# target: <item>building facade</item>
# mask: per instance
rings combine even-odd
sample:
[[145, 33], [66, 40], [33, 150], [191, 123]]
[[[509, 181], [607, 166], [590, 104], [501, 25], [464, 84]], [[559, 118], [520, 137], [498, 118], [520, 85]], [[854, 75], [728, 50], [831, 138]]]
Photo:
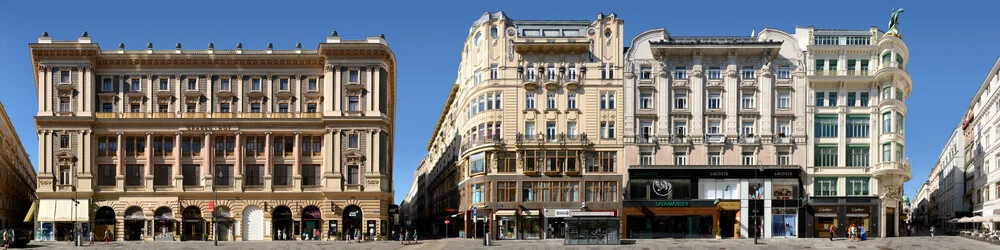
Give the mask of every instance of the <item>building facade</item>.
[[[1000, 142], [1000, 114], [1000, 95], [995, 94], [1000, 86], [1000, 59], [998, 59], [990, 70], [977, 92], [972, 99], [962, 125], [965, 137], [965, 147], [966, 191], [965, 195], [972, 212], [969, 216], [980, 216], [987, 217], [1000, 216], [1000, 169]], [[998, 224], [986, 222], [982, 225], [989, 228], [997, 228]]]
[[35, 198], [36, 172], [6, 111], [4, 105], [0, 102], [0, 228], [30, 228], [31, 217], [27, 215]]
[[804, 66], [799, 61], [802, 51], [794, 36], [777, 30], [766, 30], [755, 36], [671, 36], [665, 29], [654, 29], [638, 34], [626, 54], [625, 83], [625, 162], [628, 167], [627, 196], [622, 208], [626, 238], [691, 237], [746, 238], [755, 235], [769, 237], [798, 237], [802, 190], [802, 166], [806, 158], [806, 86]]
[[466, 237], [483, 237], [488, 225], [493, 239], [541, 239], [566, 238], [570, 228], [581, 224], [581, 228], [600, 227], [603, 233], [595, 242], [617, 242], [622, 175], [625, 170], [618, 159], [622, 149], [621, 120], [624, 111], [622, 87], [623, 21], [614, 15], [601, 14], [594, 20], [514, 20], [498, 12], [484, 14], [472, 26], [465, 42], [457, 78], [428, 148], [429, 154], [420, 167], [425, 172], [414, 187], [427, 190], [415, 193], [413, 200], [419, 215], [429, 217], [426, 225], [443, 226], [447, 218], [451, 229]]
[[58, 41], [45, 34], [29, 45], [36, 76], [39, 109], [35, 121], [38, 129], [40, 169], [37, 179], [38, 205], [35, 240], [67, 240], [71, 231], [86, 233], [93, 230], [99, 239], [110, 231], [117, 240], [255, 240], [314, 239], [357, 230], [382, 236], [388, 235], [389, 209], [392, 203], [393, 139], [395, 108], [395, 57], [382, 36], [358, 40], [344, 40], [335, 32], [315, 49], [274, 50], [270, 42], [265, 50], [244, 50], [241, 43], [234, 49], [216, 50], [211, 42], [206, 49], [183, 49], [179, 43], [173, 49], [154, 50], [151, 43], [144, 49], [126, 50], [123, 43], [115, 49], [103, 49], [85, 33], [76, 40]]

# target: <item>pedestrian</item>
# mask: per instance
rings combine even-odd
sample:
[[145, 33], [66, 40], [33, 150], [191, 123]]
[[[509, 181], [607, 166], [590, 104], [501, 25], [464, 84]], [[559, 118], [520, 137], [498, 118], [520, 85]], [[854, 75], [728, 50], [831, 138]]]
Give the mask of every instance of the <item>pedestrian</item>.
[[370, 238], [369, 239], [373, 241], [374, 241], [375, 237], [374, 232], [374, 228], [369, 228], [369, 234], [368, 234]]
[[360, 243], [361, 239], [361, 233], [360, 229], [355, 229], [354, 238], [356, 242], [356, 243]]
[[405, 245], [404, 239], [405, 233], [405, 231], [401, 229], [400, 231], [399, 238], [399, 239], [401, 243], [401, 245]]
[[110, 229], [111, 228], [106, 228], [104, 235], [105, 241], [105, 245], [110, 245], [110, 237], [112, 237], [112, 233]]
[[866, 240], [866, 230], [865, 226], [862, 225], [860, 228], [861, 239], [862, 241]]
[[932, 225], [929, 230], [931, 237], [935, 237], [934, 236], [935, 227]]
[[418, 231], [414, 230], [413, 235], [414, 242], [415, 244], [419, 244], [419, 242], [417, 232]]
[[830, 241], [832, 241], [834, 236], [835, 231], [834, 229], [834, 225], [832, 224], [828, 226], [829, 233], [829, 237]]
[[89, 232], [89, 238], [88, 236], [89, 244], [87, 245], [93, 245], [94, 243], [95, 233], [92, 231]]
[[3, 250], [7, 250], [9, 245], [9, 241], [8, 230], [3, 230], [2, 237], [4, 243]]
[[346, 228], [345, 229], [343, 232], [345, 241], [345, 242], [349, 244], [350, 242], [350, 232], [352, 231]]

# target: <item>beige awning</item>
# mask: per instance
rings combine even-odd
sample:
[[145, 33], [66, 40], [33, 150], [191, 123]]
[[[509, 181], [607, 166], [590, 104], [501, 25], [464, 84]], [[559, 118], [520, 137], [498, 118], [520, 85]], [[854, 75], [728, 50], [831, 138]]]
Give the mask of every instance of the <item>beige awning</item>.
[[23, 221], [24, 222], [30, 222], [34, 220], [35, 215], [39, 202], [38, 200], [34, 200], [27, 214]]
[[517, 210], [500, 210], [495, 213], [496, 216], [511, 216], [515, 215], [516, 211]]
[[82, 221], [89, 221], [89, 199], [78, 199], [79, 203], [75, 206], [76, 212], [74, 214], [74, 204], [72, 199], [43, 199], [39, 204], [39, 208], [38, 221], [43, 222], [59, 222]]

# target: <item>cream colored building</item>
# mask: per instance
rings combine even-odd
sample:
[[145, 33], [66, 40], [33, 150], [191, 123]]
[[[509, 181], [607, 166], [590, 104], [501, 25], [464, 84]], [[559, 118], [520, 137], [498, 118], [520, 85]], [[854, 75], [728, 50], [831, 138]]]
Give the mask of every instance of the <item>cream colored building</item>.
[[[1000, 88], [1000, 59], [998, 59], [988, 72], [976, 93], [971, 99], [967, 114], [963, 119], [963, 129], [965, 133], [965, 166], [966, 182], [965, 199], [971, 208], [971, 213], [966, 216], [980, 216], [988, 218], [1000, 218], [1000, 114], [1000, 94], [996, 94]], [[981, 227], [993, 229], [1000, 228], [1000, 223], [987, 222], [981, 224]]]
[[[443, 233], [444, 219], [451, 219], [450, 234], [483, 238], [485, 220], [494, 220], [491, 239], [538, 239], [567, 237], [567, 224], [583, 216], [617, 223], [624, 166], [619, 160], [623, 141], [621, 127], [624, 109], [622, 88], [623, 42], [623, 21], [614, 15], [599, 14], [595, 20], [516, 20], [498, 12], [485, 14], [471, 26], [463, 48], [455, 83], [428, 148], [429, 153], [420, 167], [425, 175], [416, 176], [414, 188], [418, 189], [408, 201], [424, 221], [416, 224], [423, 233]], [[603, 231], [618, 238], [618, 225], [607, 225], [615, 231]]]
[[0, 102], [0, 229], [11, 228], [30, 228], [29, 224], [24, 222], [31, 222], [31, 216], [26, 217], [35, 198], [36, 172], [7, 113], [4, 105]]
[[383, 36], [354, 40], [343, 39], [335, 32], [314, 49], [303, 49], [300, 43], [292, 50], [275, 50], [269, 42], [266, 49], [244, 50], [241, 43], [234, 49], [217, 49], [210, 43], [207, 49], [183, 49], [179, 43], [171, 49], [153, 49], [152, 43], [140, 49], [126, 49], [123, 44], [104, 50], [85, 33], [76, 40], [58, 41], [44, 33], [30, 48], [38, 96], [39, 171], [37, 193], [40, 200], [36, 223], [37, 240], [66, 240], [76, 221], [81, 223], [79, 232], [93, 231], [100, 240], [108, 230], [119, 240], [190, 240], [208, 238], [223, 240], [271, 240], [312, 238], [316, 229], [324, 240], [332, 232], [363, 231], [385, 236], [389, 233], [389, 207], [392, 203], [393, 141], [396, 90], [395, 57]]

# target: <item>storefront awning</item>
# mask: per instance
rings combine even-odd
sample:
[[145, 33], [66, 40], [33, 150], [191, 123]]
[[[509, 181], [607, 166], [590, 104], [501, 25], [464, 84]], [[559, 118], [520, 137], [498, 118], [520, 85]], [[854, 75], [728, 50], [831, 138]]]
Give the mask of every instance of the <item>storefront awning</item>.
[[511, 216], [515, 215], [516, 211], [517, 210], [500, 210], [495, 213], [496, 216]]
[[35, 214], [40, 201], [36, 200], [34, 201], [33, 201], [31, 206], [23, 221], [24, 222], [30, 222], [34, 220]]
[[88, 209], [90, 205], [89, 199], [78, 199], [79, 204], [75, 206], [76, 211], [74, 214], [74, 204], [72, 199], [44, 199], [39, 202], [38, 212], [38, 222], [60, 222], [83, 221], [89, 221], [89, 214]]

